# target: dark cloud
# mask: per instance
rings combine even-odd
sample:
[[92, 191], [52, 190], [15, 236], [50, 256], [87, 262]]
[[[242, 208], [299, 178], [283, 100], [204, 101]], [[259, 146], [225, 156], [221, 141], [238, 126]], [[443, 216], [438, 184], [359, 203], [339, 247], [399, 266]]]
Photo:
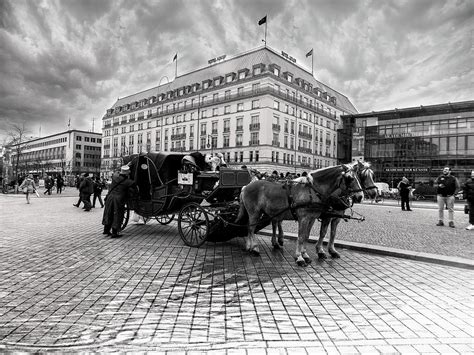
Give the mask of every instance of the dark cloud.
[[65, 128], [70, 116], [73, 128], [90, 130], [92, 118], [96, 117], [96, 127], [100, 125], [99, 120], [116, 99], [172, 80], [175, 73], [174, 53], [178, 53], [178, 73], [182, 74], [206, 66], [208, 59], [224, 54], [231, 56], [262, 45], [265, 26], [258, 26], [257, 21], [267, 14], [268, 22], [267, 44], [278, 51], [283, 50], [297, 58], [298, 64], [310, 70], [312, 62], [304, 55], [309, 49], [314, 48], [314, 68], [316, 78], [349, 97], [356, 107], [363, 111], [469, 99], [473, 72], [471, 47], [474, 18], [474, 2], [466, 0], [393, 1], [301, 0], [201, 0], [197, 1], [175, 0], [146, 1], [110, 0], [12, 1], [0, 0], [0, 132], [6, 122], [25, 122], [36, 131], [41, 123], [42, 134], [51, 134]]

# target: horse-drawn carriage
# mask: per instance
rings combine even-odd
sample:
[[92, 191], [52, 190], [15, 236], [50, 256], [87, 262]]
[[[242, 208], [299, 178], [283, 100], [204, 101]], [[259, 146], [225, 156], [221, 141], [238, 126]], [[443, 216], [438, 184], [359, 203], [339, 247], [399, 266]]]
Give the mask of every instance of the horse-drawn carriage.
[[122, 229], [126, 227], [132, 210], [146, 220], [154, 217], [160, 224], [168, 224], [177, 216], [177, 223], [180, 236], [187, 245], [198, 247], [206, 241], [226, 241], [232, 238], [247, 235], [247, 226], [233, 223], [237, 216], [239, 208], [238, 198], [242, 188], [250, 182], [250, 175], [247, 169], [234, 169], [223, 167], [216, 171], [211, 171], [206, 165], [204, 156], [198, 152], [187, 154], [160, 152], [150, 152], [142, 154], [129, 156], [124, 158], [124, 163], [130, 165], [131, 174], [130, 178], [135, 181], [138, 188], [138, 195], [129, 200], [126, 207]]

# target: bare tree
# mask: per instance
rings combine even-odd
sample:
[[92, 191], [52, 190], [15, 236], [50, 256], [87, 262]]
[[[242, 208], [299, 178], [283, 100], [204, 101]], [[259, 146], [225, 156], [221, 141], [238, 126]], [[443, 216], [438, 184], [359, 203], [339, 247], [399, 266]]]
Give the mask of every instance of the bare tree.
[[9, 123], [8, 140], [8, 144], [13, 150], [16, 154], [15, 173], [15, 179], [19, 180], [18, 179], [18, 173], [20, 158], [22, 154], [26, 147], [23, 143], [27, 141], [27, 133], [30, 133], [25, 126], [25, 122], [21, 123]]

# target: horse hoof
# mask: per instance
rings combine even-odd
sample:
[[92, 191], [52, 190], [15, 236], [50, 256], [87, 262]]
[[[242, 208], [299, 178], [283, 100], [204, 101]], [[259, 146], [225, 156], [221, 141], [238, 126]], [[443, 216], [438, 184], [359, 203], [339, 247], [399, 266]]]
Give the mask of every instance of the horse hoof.
[[303, 260], [297, 260], [296, 262], [298, 266], [305, 267], [307, 266], [306, 262]]
[[312, 259], [308, 258], [304, 258], [304, 260], [308, 266], [310, 263], [311, 265]]
[[282, 249], [281, 248], [279, 244], [273, 244], [273, 248], [276, 250]]
[[340, 255], [340, 254], [336, 252], [332, 252], [331, 254], [330, 252], [331, 257], [335, 259], [342, 257]]
[[256, 256], [256, 257], [260, 256], [260, 255], [259, 251], [255, 250], [251, 250], [250, 253], [251, 256]]
[[279, 239], [278, 244], [281, 246], [285, 245], [284, 244], [283, 240], [280, 241]]
[[327, 255], [324, 253], [318, 253], [318, 258], [321, 260], [327, 259]]

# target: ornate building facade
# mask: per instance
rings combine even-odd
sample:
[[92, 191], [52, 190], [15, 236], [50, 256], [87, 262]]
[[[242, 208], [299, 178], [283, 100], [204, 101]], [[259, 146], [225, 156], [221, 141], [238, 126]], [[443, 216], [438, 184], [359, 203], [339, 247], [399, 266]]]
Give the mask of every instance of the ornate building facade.
[[358, 112], [346, 96], [318, 81], [307, 71], [288, 59], [288, 55], [280, 54], [267, 46], [247, 52], [177, 77], [171, 82], [119, 99], [106, 113], [103, 118], [102, 170], [108, 174], [120, 166], [122, 156], [149, 151], [182, 151], [186, 152], [198, 150], [204, 153], [222, 152], [229, 165], [246, 165], [263, 172], [276, 170], [280, 172], [299, 172], [337, 164], [337, 148], [336, 131], [340, 123], [340, 115]]

